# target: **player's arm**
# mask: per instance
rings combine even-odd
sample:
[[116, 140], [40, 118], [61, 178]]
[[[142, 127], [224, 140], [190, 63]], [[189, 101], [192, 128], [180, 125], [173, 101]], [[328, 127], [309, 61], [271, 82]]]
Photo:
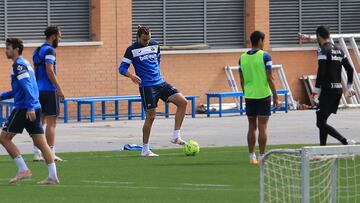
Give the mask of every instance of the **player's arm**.
[[241, 86], [243, 93], [245, 93], [244, 84], [244, 80], [242, 71], [241, 66], [241, 60], [239, 60], [239, 67], [240, 81]]
[[326, 70], [328, 54], [319, 49], [318, 54], [318, 68], [316, 80], [315, 86], [313, 94], [319, 94], [321, 90], [321, 84], [322, 84], [324, 79], [325, 79], [326, 74]]
[[56, 59], [55, 51], [51, 49], [49, 49], [45, 55], [45, 59], [46, 69], [47, 74], [50, 80], [54, 85], [56, 87], [58, 96], [62, 98], [65, 98], [64, 92], [63, 91], [59, 83], [59, 82], [56, 77], [54, 70], [55, 59]]
[[27, 109], [27, 113], [26, 117], [31, 121], [33, 121], [36, 119], [34, 102], [38, 99], [36, 95], [38, 94], [34, 91], [33, 85], [30, 78], [29, 72], [26, 66], [21, 65], [17, 64], [14, 64], [13, 69], [15, 75], [19, 82], [20, 83], [25, 95], [25, 100], [27, 103], [26, 107]]
[[272, 74], [272, 58], [269, 54], [265, 52], [264, 55], [264, 62], [266, 70], [267, 78], [268, 83], [273, 95], [273, 99], [274, 105], [276, 108], [278, 105], [278, 97], [275, 84], [273, 75]]
[[126, 50], [126, 51], [124, 55], [123, 59], [120, 65], [119, 70], [120, 74], [129, 78], [136, 84], [140, 84], [141, 83], [141, 79], [137, 76], [133, 74], [128, 71], [129, 68], [132, 63], [133, 57], [130, 47]]
[[11, 91], [3, 92], [5, 93], [0, 94], [0, 101], [10, 99], [14, 97], [14, 93], [11, 89]]
[[346, 95], [351, 97], [355, 95], [355, 91], [354, 91], [352, 86], [353, 82], [354, 73], [354, 69], [351, 65], [347, 57], [345, 55], [342, 61], [342, 64], [345, 69], [347, 74], [348, 82], [346, 88]]

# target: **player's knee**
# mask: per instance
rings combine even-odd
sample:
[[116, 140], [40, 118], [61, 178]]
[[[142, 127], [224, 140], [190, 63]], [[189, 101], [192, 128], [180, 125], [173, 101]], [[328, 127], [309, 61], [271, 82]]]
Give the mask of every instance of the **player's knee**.
[[188, 101], [184, 98], [182, 99], [181, 100], [177, 102], [177, 107], [180, 108], [186, 108], [188, 103]]
[[156, 113], [148, 113], [146, 116], [146, 120], [151, 121], [149, 122], [153, 122], [154, 121], [156, 117]]
[[8, 141], [12, 139], [9, 138], [9, 136], [7, 136], [7, 134], [3, 132], [2, 132], [0, 136], [0, 143], [3, 144]]
[[324, 127], [325, 126], [325, 122], [321, 121], [317, 121], [316, 124], [316, 126], [320, 129]]

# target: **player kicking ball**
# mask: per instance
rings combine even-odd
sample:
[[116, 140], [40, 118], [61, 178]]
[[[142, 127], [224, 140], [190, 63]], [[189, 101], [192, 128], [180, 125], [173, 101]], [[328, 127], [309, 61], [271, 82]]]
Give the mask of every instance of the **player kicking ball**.
[[10, 180], [10, 184], [13, 184], [21, 180], [32, 177], [31, 171], [27, 166], [19, 151], [18, 147], [14, 144], [12, 140], [17, 133], [22, 133], [24, 129], [29, 133], [33, 140], [33, 142], [41, 151], [48, 166], [49, 176], [44, 180], [37, 183], [40, 184], [46, 185], [53, 184], [59, 184], [56, 168], [54, 160], [54, 156], [49, 147], [45, 138], [43, 128], [41, 124], [41, 106], [39, 102], [39, 92], [34, 72], [29, 62], [22, 57], [23, 45], [22, 40], [15, 38], [8, 38], [6, 41], [6, 56], [13, 61], [11, 77], [11, 82], [12, 90], [1, 94], [0, 96], [0, 100], [14, 98], [15, 108], [12, 112], [8, 120], [4, 126], [0, 136], [0, 141], [11, 157], [14, 159], [18, 169], [18, 172], [16, 176]]
[[[160, 70], [160, 46], [155, 40], [151, 39], [151, 30], [147, 27], [139, 26], [137, 32], [137, 41], [127, 48], [121, 64], [119, 68], [120, 74], [130, 78], [135, 84], [139, 85], [139, 89], [141, 96], [143, 105], [146, 112], [146, 118], [143, 127], [143, 148], [140, 156], [151, 157], [157, 157], [158, 155], [152, 152], [149, 145], [149, 139], [152, 126], [156, 116], [156, 110], [159, 99], [163, 100], [165, 102], [170, 102], [176, 105], [177, 109], [175, 116], [175, 124], [173, 134], [170, 141], [174, 144], [184, 145], [185, 143], [180, 136], [180, 131], [186, 111], [187, 101], [183, 95], [174, 87], [163, 80]], [[131, 64], [133, 64], [135, 71], [135, 75], [129, 72], [128, 69]]]

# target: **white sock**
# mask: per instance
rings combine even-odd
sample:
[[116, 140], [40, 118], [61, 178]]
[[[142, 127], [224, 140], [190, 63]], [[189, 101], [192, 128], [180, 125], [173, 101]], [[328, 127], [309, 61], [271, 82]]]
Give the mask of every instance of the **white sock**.
[[259, 157], [260, 155], [260, 159], [261, 161], [264, 157], [264, 154], [260, 154]]
[[149, 151], [150, 149], [150, 148], [149, 144], [143, 144], [143, 148], [142, 151], [145, 152]]
[[52, 164], [48, 164], [48, 170], [49, 174], [48, 178], [49, 178], [53, 180], [54, 180], [58, 179], [57, 174], [56, 164], [54, 163], [50, 163]]
[[16, 163], [18, 170], [19, 173], [21, 173], [27, 170], [28, 170], [28, 168], [24, 160], [21, 155], [19, 156], [14, 159]]
[[253, 153], [249, 153], [249, 158], [252, 159], [256, 159], [256, 155], [254, 151]]
[[174, 139], [180, 136], [180, 130], [174, 130], [173, 132], [172, 139]]
[[55, 146], [50, 146], [51, 151], [54, 155], [55, 153]]
[[34, 153], [36, 153], [40, 154], [41, 153], [40, 149], [35, 146], [33, 148]]

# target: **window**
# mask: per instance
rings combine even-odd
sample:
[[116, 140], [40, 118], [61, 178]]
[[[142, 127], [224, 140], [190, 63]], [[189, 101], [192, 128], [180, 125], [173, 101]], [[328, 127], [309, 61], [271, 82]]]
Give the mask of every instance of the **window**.
[[44, 31], [47, 26], [53, 24], [59, 25], [62, 31], [63, 41], [90, 41], [90, 27], [89, 0], [76, 0], [72, 1], [60, 0], [36, 0], [32, 1], [26, 0], [18, 0], [14, 1], [6, 0], [0, 0], [0, 41], [5, 41], [5, 38], [10, 37], [17, 37], [22, 39], [26, 42], [41, 42], [44, 38]]
[[141, 24], [149, 26], [152, 31], [153, 36], [161, 45], [176, 46], [202, 44], [206, 44], [211, 48], [240, 48], [244, 47], [244, 29], [245, 25], [244, 18], [244, 0], [154, 0], [150, 1], [142, 0], [132, 0], [132, 8], [133, 40], [136, 36], [137, 25]]
[[270, 0], [270, 42], [272, 46], [291, 45], [295, 45], [300, 43], [297, 37], [297, 33], [299, 32], [307, 34], [314, 34], [317, 26], [322, 25], [329, 26], [331, 33], [360, 33], [360, 20], [354, 20], [356, 19], [360, 19], [360, 1], [358, 0], [278, 0]]

